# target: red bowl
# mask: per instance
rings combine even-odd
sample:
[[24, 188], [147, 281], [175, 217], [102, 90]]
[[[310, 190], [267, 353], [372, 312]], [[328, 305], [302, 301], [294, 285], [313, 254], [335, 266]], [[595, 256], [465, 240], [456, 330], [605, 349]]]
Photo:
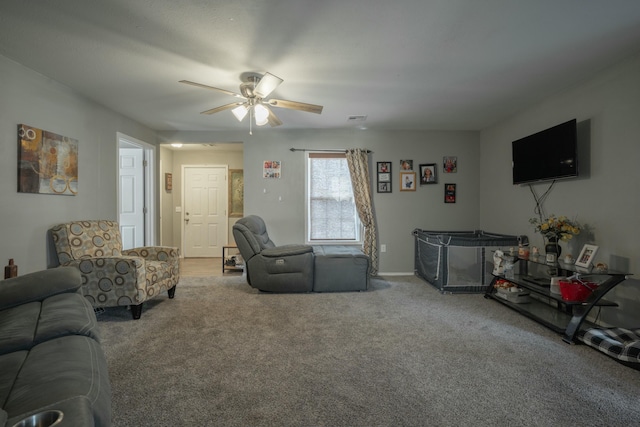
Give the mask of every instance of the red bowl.
[[598, 286], [598, 284], [591, 282], [567, 281], [563, 281], [559, 281], [560, 292], [563, 300], [573, 302], [582, 302], [586, 300], [593, 292]]

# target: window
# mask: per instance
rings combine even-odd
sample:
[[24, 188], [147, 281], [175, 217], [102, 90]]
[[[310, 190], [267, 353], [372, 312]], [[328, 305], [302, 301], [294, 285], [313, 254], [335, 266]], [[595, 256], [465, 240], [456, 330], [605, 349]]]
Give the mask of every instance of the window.
[[308, 243], [360, 243], [360, 224], [355, 205], [349, 171], [344, 153], [316, 153], [310, 152], [308, 156], [307, 169], [307, 239]]

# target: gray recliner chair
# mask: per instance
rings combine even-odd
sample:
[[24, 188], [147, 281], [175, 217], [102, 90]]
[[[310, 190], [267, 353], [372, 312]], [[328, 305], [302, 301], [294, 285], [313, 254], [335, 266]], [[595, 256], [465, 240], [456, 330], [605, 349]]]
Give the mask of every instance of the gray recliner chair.
[[250, 215], [238, 220], [233, 227], [233, 235], [241, 255], [244, 258], [248, 284], [262, 291], [273, 292], [309, 292], [313, 291], [314, 271], [314, 258], [313, 247], [309, 245], [295, 244], [277, 246], [268, 236], [265, 223], [259, 216]]

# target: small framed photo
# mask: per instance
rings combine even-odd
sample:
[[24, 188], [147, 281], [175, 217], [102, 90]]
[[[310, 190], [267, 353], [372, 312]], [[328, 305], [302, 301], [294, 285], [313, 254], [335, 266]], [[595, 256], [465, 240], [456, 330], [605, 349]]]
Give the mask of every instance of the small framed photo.
[[444, 203], [456, 203], [456, 184], [452, 183], [447, 183], [445, 184], [444, 195]]
[[390, 182], [378, 182], [378, 186], [377, 191], [379, 193], [391, 193], [392, 191]]
[[167, 191], [171, 191], [172, 189], [172, 173], [165, 173], [165, 190]]
[[575, 263], [576, 266], [587, 268], [591, 266], [593, 260], [598, 250], [598, 246], [587, 244], [585, 244], [582, 249]]
[[400, 170], [403, 171], [413, 171], [413, 160], [400, 160]]
[[400, 171], [400, 191], [416, 191], [416, 172], [410, 172]]
[[443, 159], [443, 169], [444, 173], [456, 173], [457, 171], [457, 156], [445, 156]]
[[377, 162], [377, 172], [380, 173], [390, 173], [391, 171], [391, 162], [388, 162], [385, 161], [381, 162]]
[[430, 164], [423, 164], [419, 165], [420, 177], [420, 185], [433, 184], [437, 183], [436, 166], [435, 162]]

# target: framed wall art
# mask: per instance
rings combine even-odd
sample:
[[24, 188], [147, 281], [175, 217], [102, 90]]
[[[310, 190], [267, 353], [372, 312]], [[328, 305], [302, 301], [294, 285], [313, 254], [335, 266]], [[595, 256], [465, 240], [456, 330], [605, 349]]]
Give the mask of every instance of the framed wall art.
[[400, 171], [400, 191], [416, 191], [416, 172], [412, 172]]
[[403, 171], [413, 171], [413, 160], [400, 160], [400, 170]]
[[391, 162], [377, 162], [377, 193], [391, 193], [392, 191], [391, 173], [392, 166]]
[[436, 168], [436, 163], [431, 163], [429, 164], [423, 164], [419, 165], [420, 177], [420, 185], [433, 184], [437, 183]]
[[167, 191], [171, 191], [172, 189], [172, 173], [165, 173], [165, 190]]
[[447, 203], [456, 203], [456, 184], [452, 183], [447, 183], [445, 184], [444, 197], [444, 202]]
[[75, 196], [78, 191], [78, 140], [60, 135], [23, 124], [18, 124], [18, 192]]
[[263, 163], [263, 178], [271, 179], [276, 178], [281, 178], [281, 161], [277, 160], [265, 160]]
[[457, 171], [457, 156], [445, 156], [443, 159], [443, 171], [446, 173], [456, 173]]

